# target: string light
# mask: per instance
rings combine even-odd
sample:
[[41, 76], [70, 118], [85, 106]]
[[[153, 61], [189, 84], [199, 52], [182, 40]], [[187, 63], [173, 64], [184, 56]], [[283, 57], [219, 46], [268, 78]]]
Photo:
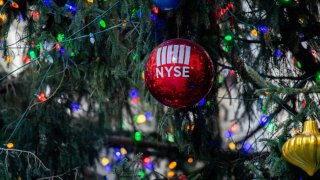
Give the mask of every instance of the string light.
[[10, 56], [6, 56], [6, 58], [5, 59], [7, 63], [13, 62], [12, 61], [12, 57]]
[[127, 150], [123, 147], [121, 148], [120, 149], [121, 154], [126, 155], [127, 154]]
[[274, 123], [270, 122], [270, 124], [269, 122], [266, 128], [268, 132], [273, 133], [275, 131], [276, 127]]
[[226, 138], [231, 138], [233, 136], [233, 132], [229, 131], [227, 131], [224, 136]]
[[139, 124], [145, 123], [146, 121], [146, 116], [143, 114], [139, 114], [139, 115], [134, 117], [135, 122]]
[[258, 35], [258, 31], [256, 29], [252, 29], [254, 30], [251, 30], [251, 34], [252, 36], [257, 37]]
[[238, 125], [237, 124], [233, 124], [230, 129], [231, 132], [234, 133], [237, 131], [238, 127]]
[[37, 97], [39, 102], [43, 102], [47, 100], [47, 99], [44, 93], [42, 92], [40, 92], [38, 96], [39, 97]]
[[154, 170], [153, 163], [150, 157], [146, 157], [143, 159], [143, 163], [144, 167], [150, 170]]
[[262, 115], [260, 118], [260, 125], [263, 126], [267, 124], [269, 120], [269, 117], [266, 115]]
[[225, 41], [228, 41], [229, 42], [233, 40], [233, 36], [228, 34], [229, 35], [225, 35], [224, 37]]
[[137, 175], [142, 179], [144, 179], [146, 175], [143, 171], [139, 171]]
[[198, 103], [199, 106], [204, 106], [206, 101], [204, 97], [203, 99], [201, 99]]
[[103, 157], [102, 159], [101, 157], [101, 164], [104, 166], [108, 165], [110, 161], [107, 157]]
[[30, 50], [29, 53], [30, 58], [33, 59], [37, 56], [36, 55], [34, 51], [35, 50]]
[[34, 21], [38, 21], [40, 18], [40, 13], [38, 11], [34, 11], [32, 14], [32, 18]]
[[27, 56], [23, 56], [23, 62], [25, 63], [29, 63], [30, 61], [29, 57]]
[[169, 163], [168, 168], [171, 169], [171, 170], [176, 168], [177, 164], [177, 162], [175, 161], [173, 161]]
[[315, 76], [317, 84], [318, 83], [320, 83], [320, 71], [318, 71]]
[[0, 21], [1, 19], [0, 25], [3, 25], [7, 20], [7, 15], [3, 13], [0, 13]]
[[153, 6], [152, 11], [154, 14], [158, 14], [159, 12], [159, 8], [157, 6]]
[[91, 32], [89, 35], [90, 39], [90, 43], [93, 44], [95, 43], [95, 39], [93, 34]]
[[102, 28], [106, 28], [106, 26], [107, 26], [105, 21], [102, 19], [99, 21], [99, 23]]
[[167, 174], [167, 177], [170, 178], [175, 176], [175, 172], [171, 171], [170, 170]]
[[189, 157], [187, 160], [188, 163], [193, 163], [193, 161], [194, 161], [192, 157]]
[[144, 69], [141, 73], [141, 78], [144, 79], [145, 79], [145, 74]]
[[277, 49], [275, 53], [276, 58], [279, 59], [281, 58], [282, 54], [280, 49]]
[[18, 9], [19, 7], [19, 5], [15, 2], [12, 1], [11, 6], [14, 8]]
[[14, 143], [10, 142], [8, 143], [7, 143], [6, 147], [9, 149], [13, 149], [14, 147]]
[[51, 0], [45, 0], [43, 1], [45, 6], [50, 6], [51, 4]]
[[73, 111], [78, 111], [80, 108], [80, 104], [76, 102], [73, 102], [71, 105]]
[[92, 3], [95, 1], [91, 0], [87, 0], [87, 2], [91, 4]]
[[59, 43], [58, 42], [55, 46], [56, 51], [60, 51], [61, 47]]
[[174, 142], [174, 135], [170, 133], [168, 135], [168, 141], [172, 143]]
[[245, 152], [249, 152], [253, 150], [252, 144], [246, 143], [243, 145], [243, 149]]
[[59, 43], [60, 42], [64, 40], [65, 36], [65, 35], [60, 33], [57, 35], [57, 39]]
[[263, 34], [267, 33], [268, 31], [268, 30], [267, 26], [263, 25], [259, 25], [258, 28], [260, 33]]
[[235, 151], [236, 147], [236, 144], [233, 142], [231, 142], [231, 144], [230, 142], [228, 146], [231, 151]]
[[144, 114], [146, 118], [146, 120], [150, 120], [152, 117], [152, 112], [145, 112]]
[[135, 141], [140, 142], [142, 140], [142, 136], [141, 132], [138, 131], [134, 133], [134, 137]]
[[76, 12], [76, 7], [71, 1], [69, 4], [65, 4], [65, 8], [69, 11], [73, 13]]
[[0, 6], [3, 6], [4, 4], [4, 0], [0, 0]]

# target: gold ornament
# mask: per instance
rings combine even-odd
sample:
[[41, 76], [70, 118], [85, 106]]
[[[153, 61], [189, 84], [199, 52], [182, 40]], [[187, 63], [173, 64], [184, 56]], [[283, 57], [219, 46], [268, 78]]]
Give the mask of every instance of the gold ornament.
[[303, 132], [290, 139], [283, 145], [282, 150], [282, 154], [285, 159], [292, 164], [301, 168], [306, 171], [309, 176], [313, 176], [315, 172], [320, 169], [320, 134], [318, 128], [317, 122], [312, 119], [313, 118], [308, 118], [308, 120], [304, 122]]

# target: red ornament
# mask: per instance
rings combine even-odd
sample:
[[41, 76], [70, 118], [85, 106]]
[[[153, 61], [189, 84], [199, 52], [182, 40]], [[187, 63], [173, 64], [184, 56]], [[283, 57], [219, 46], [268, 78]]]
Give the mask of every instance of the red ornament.
[[212, 61], [206, 51], [199, 45], [189, 40], [183, 39], [173, 39], [164, 42], [156, 47], [149, 56], [145, 69], [145, 80], [148, 88], [152, 95], [159, 101], [165, 105], [176, 108], [180, 108], [196, 104], [208, 93], [213, 83], [214, 77], [214, 73]]

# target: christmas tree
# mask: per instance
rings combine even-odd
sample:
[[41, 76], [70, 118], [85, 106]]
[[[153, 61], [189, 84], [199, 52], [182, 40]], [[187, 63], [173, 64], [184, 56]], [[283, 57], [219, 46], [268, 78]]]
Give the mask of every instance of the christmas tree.
[[0, 162], [0, 179], [196, 179], [320, 179], [320, 135], [318, 130], [320, 81], [320, 61], [319, 54], [320, 20], [318, 0], [284, 0], [262, 1], [238, 0], [229, 1], [199, 0], [88, 0], [84, 1], [64, 0], [10, 0], [0, 0], [1, 50], [2, 55], [0, 74], [0, 121], [1, 133]]

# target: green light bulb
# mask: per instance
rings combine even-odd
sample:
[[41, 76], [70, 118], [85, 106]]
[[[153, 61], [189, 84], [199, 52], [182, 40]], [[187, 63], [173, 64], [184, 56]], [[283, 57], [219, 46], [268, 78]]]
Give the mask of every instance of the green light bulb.
[[224, 37], [225, 41], [232, 41], [233, 37], [230, 35], [225, 35]]
[[297, 66], [300, 70], [302, 67], [302, 66], [300, 62], [298, 60], [297, 62]]
[[36, 55], [34, 51], [32, 49], [29, 53], [29, 55], [32, 59], [36, 57]]
[[142, 136], [141, 132], [137, 131], [136, 133], [135, 131], [134, 137], [135, 141], [139, 142], [140, 140], [141, 142]]
[[142, 179], [145, 178], [146, 174], [142, 171], [139, 171], [137, 175]]
[[101, 19], [99, 22], [99, 23], [102, 28], [106, 28], [106, 22], [105, 21]]
[[268, 123], [267, 128], [266, 126], [267, 131], [269, 131], [271, 133], [275, 131], [275, 127], [276, 128], [274, 123]]
[[316, 78], [316, 82], [319, 83], [320, 83], [320, 71], [318, 71], [315, 76]]

